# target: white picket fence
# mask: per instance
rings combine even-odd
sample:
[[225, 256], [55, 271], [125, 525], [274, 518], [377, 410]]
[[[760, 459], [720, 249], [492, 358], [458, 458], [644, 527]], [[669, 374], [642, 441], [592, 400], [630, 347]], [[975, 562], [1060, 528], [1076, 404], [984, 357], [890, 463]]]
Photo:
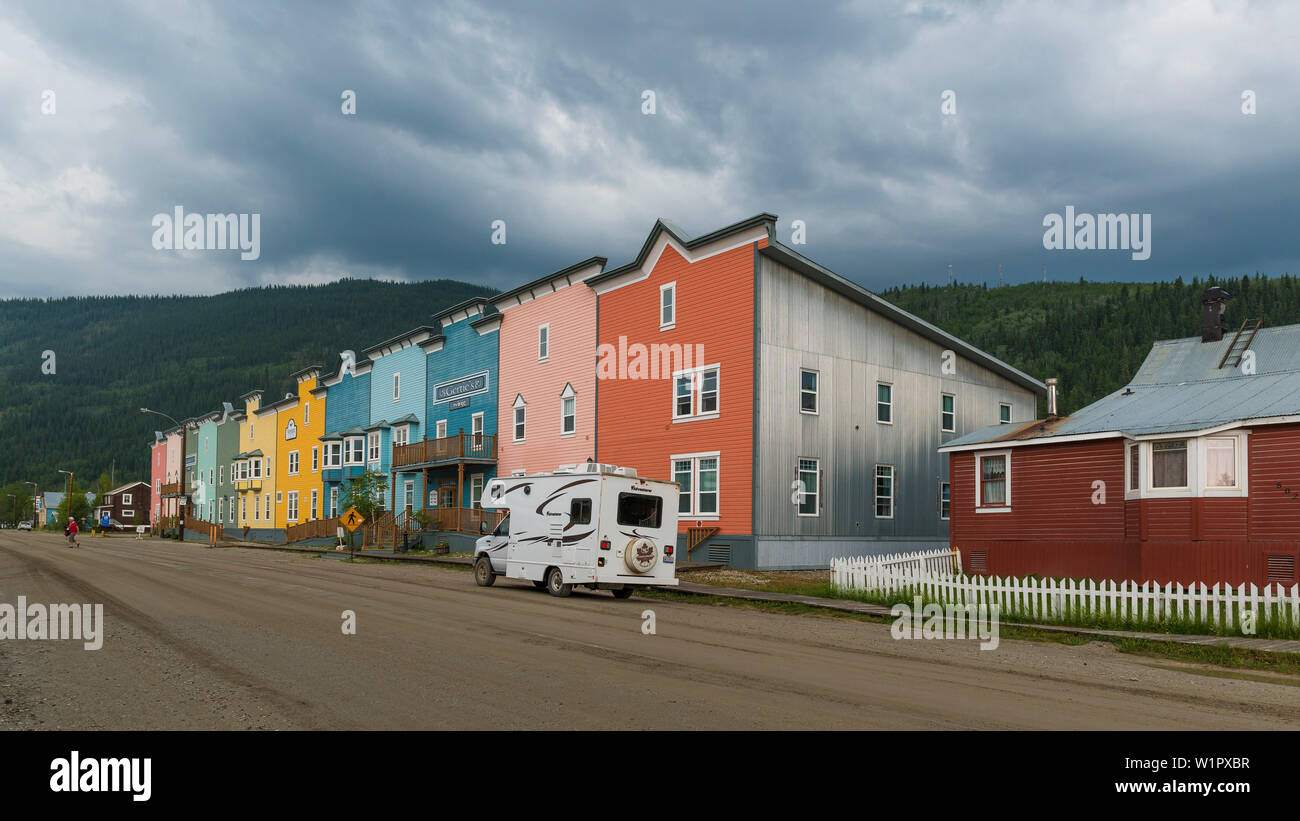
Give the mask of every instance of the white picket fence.
[[1268, 584], [1261, 590], [1255, 585], [1160, 584], [1152, 582], [1069, 580], [979, 576], [967, 576], [952, 568], [961, 568], [958, 551], [928, 551], [884, 557], [837, 559], [831, 562], [832, 586], [846, 592], [860, 591], [904, 600], [918, 595], [928, 602], [961, 605], [997, 605], [1003, 618], [1013, 616], [1042, 621], [1064, 621], [1074, 617], [1103, 617], [1156, 623], [1174, 619], [1198, 622], [1235, 632], [1247, 613], [1257, 628], [1272, 622], [1300, 628], [1300, 584], [1292, 585], [1289, 591], [1281, 584]]

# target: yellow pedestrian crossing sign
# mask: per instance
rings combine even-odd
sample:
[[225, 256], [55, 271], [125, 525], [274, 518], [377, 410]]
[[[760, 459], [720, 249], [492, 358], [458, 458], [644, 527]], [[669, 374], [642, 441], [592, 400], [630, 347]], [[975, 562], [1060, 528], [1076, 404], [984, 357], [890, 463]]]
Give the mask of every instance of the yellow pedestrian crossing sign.
[[357, 510], [353, 507], [346, 512], [342, 517], [343, 526], [347, 529], [349, 533], [353, 532], [365, 522], [364, 517], [359, 514]]

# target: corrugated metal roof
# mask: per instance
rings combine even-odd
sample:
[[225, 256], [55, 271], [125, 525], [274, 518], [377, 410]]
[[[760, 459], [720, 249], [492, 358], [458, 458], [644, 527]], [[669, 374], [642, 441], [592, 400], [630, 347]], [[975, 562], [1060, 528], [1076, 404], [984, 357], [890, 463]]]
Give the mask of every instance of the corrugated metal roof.
[[1060, 420], [1042, 420], [1007, 430], [1008, 426], [991, 426], [945, 443], [944, 450], [1003, 441], [1017, 441], [1108, 433], [1137, 436], [1200, 430], [1230, 423], [1272, 417], [1300, 415], [1300, 324], [1260, 330], [1249, 350], [1254, 352], [1255, 373], [1247, 375], [1238, 367], [1217, 367], [1234, 334], [1219, 342], [1202, 343], [1199, 338], [1157, 341], [1132, 382], [1126, 387]]

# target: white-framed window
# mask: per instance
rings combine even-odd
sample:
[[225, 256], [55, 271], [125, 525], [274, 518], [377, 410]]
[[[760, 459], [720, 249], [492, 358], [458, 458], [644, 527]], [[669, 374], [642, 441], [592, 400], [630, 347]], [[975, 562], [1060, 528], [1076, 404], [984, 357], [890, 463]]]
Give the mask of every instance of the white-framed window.
[[251, 478], [256, 479], [260, 479], [262, 476], [263, 459], [259, 458], [250, 460], [251, 470]]
[[1238, 489], [1241, 485], [1238, 468], [1238, 439], [1234, 437], [1212, 437], [1204, 440], [1206, 458], [1205, 485], [1208, 490]]
[[132, 505], [132, 494], [128, 493], [123, 493], [121, 497], [121, 505]]
[[526, 437], [526, 404], [520, 394], [515, 401], [513, 408], [513, 441], [517, 443], [524, 442]]
[[271, 496], [269, 493], [264, 495], [264, 519], [269, 522], [272, 520], [271, 509]]
[[319, 489], [312, 489], [310, 492], [310, 520], [316, 520], [318, 517]]
[[342, 441], [330, 441], [325, 444], [325, 468], [336, 468], [341, 467], [342, 461]]
[[667, 330], [675, 327], [676, 307], [676, 281], [661, 286], [659, 307], [660, 313], [660, 330]]
[[941, 432], [956, 432], [955, 395], [944, 392], [941, 396]]
[[239, 521], [246, 521], [246, 497], [241, 495], [239, 502]]
[[999, 424], [1012, 424], [1012, 405], [1008, 403], [999, 403]]
[[799, 409], [801, 413], [815, 415], [819, 414], [819, 371], [804, 368], [800, 370], [800, 405]]
[[308, 426], [310, 423], [310, 403], [305, 401], [304, 406], [304, 426]]
[[313, 473], [319, 472], [319, 446], [313, 446], [311, 452], [312, 456], [311, 463], [311, 469]]
[[218, 485], [224, 485], [224, 475], [225, 477], [224, 465], [220, 465], [218, 468]]
[[136, 512], [132, 509], [126, 509], [121, 511], [121, 515], [123, 519], [133, 519]]
[[221, 496], [218, 500], [218, 521], [224, 521], [226, 514], [226, 498]]
[[299, 491], [288, 491], [287, 513], [286, 517], [287, 521], [294, 522], [298, 521], [298, 509]]
[[254, 512], [253, 519], [255, 522], [260, 521], [260, 515], [261, 509], [260, 500], [261, 496], [255, 495], [254, 498], [254, 506], [253, 504]]
[[720, 365], [715, 364], [673, 373], [673, 421], [690, 421], [695, 419], [714, 418], [719, 415], [719, 399]]
[[980, 453], [976, 454], [976, 512], [994, 512], [1009, 511], [1011, 507], [1012, 480], [1011, 471], [1011, 450]]
[[368, 449], [367, 460], [371, 462], [378, 462], [380, 458], [381, 431], [373, 431], [368, 434]]
[[680, 484], [679, 513], [695, 519], [715, 519], [719, 518], [720, 452], [712, 452], [675, 455], [670, 457], [670, 468], [672, 479]]
[[415, 484], [414, 480], [405, 480], [403, 486], [403, 510], [409, 509], [413, 510], [415, 506]]
[[345, 464], [352, 465], [357, 465], [364, 464], [364, 437], [360, 436], [349, 437], [346, 442]]
[[543, 362], [547, 361], [549, 356], [549, 323], [538, 325], [538, 361]]
[[939, 516], [941, 520], [949, 520], [951, 503], [949, 482], [940, 480], [938, 484], [938, 496]]
[[1185, 489], [1189, 487], [1188, 474], [1188, 439], [1155, 441], [1151, 443], [1151, 465], [1150, 484], [1153, 489]]
[[1131, 492], [1136, 492], [1140, 491], [1141, 472], [1140, 468], [1141, 464], [1141, 447], [1140, 443], [1134, 442], [1127, 447], [1127, 490]]
[[576, 432], [576, 393], [570, 384], [566, 384], [565, 388], [561, 395], [561, 437], [567, 437], [574, 436]]
[[892, 387], [891, 383], [877, 382], [877, 422], [883, 424], [892, 424]]
[[485, 474], [480, 473], [471, 475], [470, 494], [470, 507], [474, 509], [481, 509], [481, 504], [482, 494], [485, 482]]
[[393, 401], [395, 402], [400, 400], [400, 373], [393, 373]]
[[277, 491], [275, 495], [275, 501], [277, 505], [283, 503], [283, 491]]
[[894, 519], [895, 477], [895, 468], [891, 465], [875, 465], [875, 518]]
[[299, 455], [299, 451], [295, 450], [288, 453], [288, 475], [298, 475], [299, 471], [299, 463], [300, 459]]
[[799, 458], [797, 464], [797, 470], [799, 502], [797, 511], [799, 517], [816, 517], [820, 515], [821, 508], [820, 491], [820, 459]]
[[405, 445], [409, 443], [410, 429], [409, 423], [394, 427], [393, 444], [396, 446]]
[[329, 503], [330, 507], [329, 516], [331, 518], [336, 518], [339, 514], [339, 487], [335, 485], [330, 487], [330, 499]]
[[485, 417], [484, 412], [476, 412], [471, 417], [471, 432], [473, 439], [473, 446], [480, 449], [483, 445], [483, 438], [485, 430]]
[[444, 420], [438, 420], [435, 425], [435, 438], [439, 439], [446, 438], [447, 434], [447, 420], [443, 419]]

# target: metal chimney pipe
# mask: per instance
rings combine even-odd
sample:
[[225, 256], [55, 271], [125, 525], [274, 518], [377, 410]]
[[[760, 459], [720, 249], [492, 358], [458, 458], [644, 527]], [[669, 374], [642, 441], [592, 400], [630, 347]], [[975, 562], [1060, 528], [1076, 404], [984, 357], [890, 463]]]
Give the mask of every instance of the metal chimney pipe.
[[1054, 417], [1058, 415], [1058, 379], [1054, 377], [1046, 380], [1048, 391], [1048, 417]]

